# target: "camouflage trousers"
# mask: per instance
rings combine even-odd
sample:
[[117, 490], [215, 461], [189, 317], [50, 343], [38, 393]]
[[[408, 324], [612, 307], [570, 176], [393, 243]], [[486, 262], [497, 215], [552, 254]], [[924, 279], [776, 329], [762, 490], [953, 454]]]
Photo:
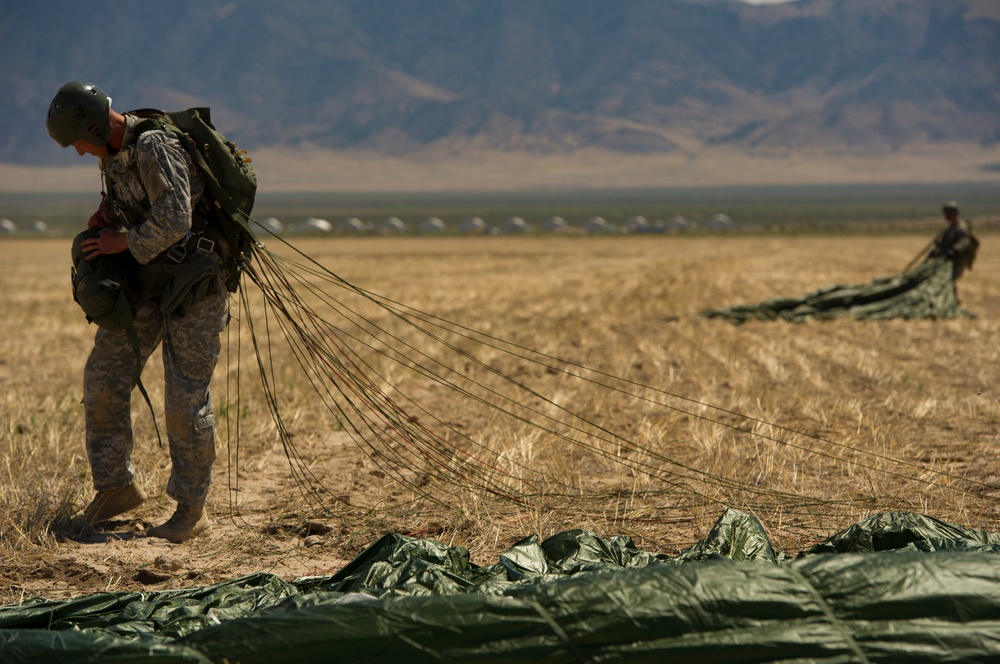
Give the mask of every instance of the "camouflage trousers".
[[[165, 424], [172, 466], [166, 493], [180, 503], [203, 504], [208, 493], [215, 458], [214, 417], [211, 400], [210, 383], [220, 352], [220, 336], [229, 321], [228, 295], [221, 281], [214, 290], [188, 309], [183, 316], [161, 314], [158, 302], [139, 304], [133, 323], [140, 342], [141, 364], [143, 368], [151, 354], [161, 343], [165, 380]], [[131, 395], [135, 387], [135, 353], [126, 333], [99, 328], [84, 373], [84, 401], [86, 425], [86, 446], [96, 491], [126, 486], [135, 480], [135, 470], [132, 462], [133, 440], [131, 413]]]

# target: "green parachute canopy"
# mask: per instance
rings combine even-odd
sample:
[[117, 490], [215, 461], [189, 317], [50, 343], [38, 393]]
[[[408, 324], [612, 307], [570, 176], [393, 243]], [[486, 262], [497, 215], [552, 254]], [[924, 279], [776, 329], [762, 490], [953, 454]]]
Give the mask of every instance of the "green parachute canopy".
[[919, 318], [946, 319], [961, 317], [973, 317], [972, 313], [960, 307], [956, 295], [952, 278], [952, 262], [945, 258], [934, 258], [903, 274], [877, 279], [868, 284], [856, 285], [831, 285], [800, 297], [770, 299], [757, 304], [740, 305], [700, 312], [702, 316], [710, 318], [723, 318], [737, 324], [750, 320], [783, 320], [798, 322], [846, 317], [869, 320], [900, 318], [909, 319]]
[[102, 593], [66, 601], [33, 600], [0, 609], [0, 661], [10, 664], [56, 662], [213, 662], [277, 664], [281, 662], [653, 662], [1000, 662], [1000, 535], [945, 523], [927, 516], [904, 512], [880, 514], [854, 525], [793, 558], [774, 552], [762, 525], [752, 515], [728, 509], [703, 541], [674, 557], [640, 551], [627, 536], [603, 538], [582, 530], [566, 531], [540, 542], [534, 535], [517, 543], [488, 568], [471, 564], [468, 549], [391, 534], [382, 538], [335, 575], [286, 581], [265, 572], [202, 588], [144, 593]]

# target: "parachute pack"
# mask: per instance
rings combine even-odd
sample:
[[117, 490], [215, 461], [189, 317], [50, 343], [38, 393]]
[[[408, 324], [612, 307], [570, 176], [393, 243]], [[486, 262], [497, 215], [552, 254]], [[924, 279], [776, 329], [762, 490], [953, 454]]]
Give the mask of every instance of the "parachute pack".
[[81, 245], [84, 240], [97, 238], [100, 232], [97, 228], [89, 228], [74, 237], [71, 254], [73, 264], [72, 273], [73, 298], [84, 311], [88, 321], [111, 330], [127, 330], [134, 313], [134, 303], [138, 280], [139, 264], [129, 252], [112, 255], [102, 255], [89, 260], [85, 259]]
[[[214, 243], [221, 238], [226, 249], [223, 256], [226, 286], [230, 293], [238, 289], [242, 267], [248, 259], [247, 252], [255, 240], [250, 224], [257, 186], [256, 176], [247, 153], [214, 128], [209, 108], [192, 108], [168, 113], [155, 109], [140, 109], [127, 113], [140, 119], [132, 130], [130, 143], [122, 148], [133, 144], [145, 132], [151, 130], [163, 130], [178, 140], [204, 176], [207, 188], [208, 208], [203, 215], [217, 220], [218, 224], [212, 224], [210, 219], [202, 219], [202, 227], [193, 227], [183, 246], [175, 247], [176, 251], [183, 253], [207, 240]], [[150, 206], [148, 199], [134, 207], [118, 210], [130, 225], [138, 224], [149, 210]]]
[[967, 221], [969, 237], [969, 244], [962, 257], [963, 263], [967, 269], [971, 270], [979, 249], [980, 241], [973, 231], [971, 222]]

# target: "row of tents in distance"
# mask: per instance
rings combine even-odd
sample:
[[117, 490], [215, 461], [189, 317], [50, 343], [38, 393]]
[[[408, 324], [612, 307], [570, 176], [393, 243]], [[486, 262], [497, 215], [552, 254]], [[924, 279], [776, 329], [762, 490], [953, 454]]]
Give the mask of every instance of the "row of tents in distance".
[[[677, 233], [700, 229], [717, 231], [733, 229], [734, 221], [726, 214], [717, 214], [701, 224], [679, 215], [667, 220], [649, 220], [642, 216], [633, 216], [622, 223], [611, 222], [600, 216], [591, 216], [575, 226], [557, 215], [538, 224], [530, 223], [519, 217], [510, 217], [492, 226], [479, 217], [471, 217], [461, 221], [455, 226], [450, 226], [436, 216], [408, 223], [394, 216], [375, 222], [362, 220], [353, 216], [335, 222], [313, 217], [287, 224], [274, 217], [267, 217], [257, 221], [261, 226], [274, 234], [320, 235], [327, 234], [350, 235], [394, 235], [417, 234], [424, 235], [454, 233], [469, 235], [508, 235], [541, 233], [548, 234], [584, 234], [597, 235]], [[36, 220], [19, 226], [9, 219], [3, 218], [0, 222], [0, 236], [59, 234], [44, 221]]]
[[40, 220], [36, 220], [29, 223], [20, 228], [14, 222], [9, 219], [4, 218], [0, 220], [0, 236], [5, 235], [13, 235], [20, 232], [26, 234], [43, 235], [49, 233], [49, 225], [45, 222]]
[[676, 233], [699, 229], [712, 230], [727, 230], [734, 227], [733, 219], [723, 214], [718, 214], [701, 224], [681, 216], [676, 216], [666, 221], [658, 220], [651, 221], [642, 216], [632, 216], [622, 224], [611, 222], [600, 216], [589, 217], [578, 225], [571, 224], [561, 217], [555, 216], [537, 224], [528, 222], [523, 218], [515, 216], [491, 225], [479, 217], [470, 217], [450, 226], [438, 217], [430, 217], [414, 222], [408, 223], [394, 216], [375, 222], [362, 220], [356, 217], [349, 217], [333, 223], [324, 219], [310, 218], [287, 225], [273, 217], [261, 219], [259, 223], [270, 231], [279, 234], [309, 234], [372, 235], [435, 234], [456, 233], [468, 235], [510, 235], [539, 233], [552, 234], [582, 234], [601, 235], [659, 233]]

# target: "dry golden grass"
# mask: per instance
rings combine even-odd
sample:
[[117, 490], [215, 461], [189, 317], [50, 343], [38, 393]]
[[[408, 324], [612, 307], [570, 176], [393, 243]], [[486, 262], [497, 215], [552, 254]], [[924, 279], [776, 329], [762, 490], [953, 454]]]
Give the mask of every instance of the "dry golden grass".
[[[475, 353], [546, 397], [533, 406], [555, 415], [563, 405], [621, 436], [605, 442], [577, 433], [573, 437], [614, 457], [610, 459], [478, 407], [409, 368], [384, 362], [377, 369], [422, 409], [429, 427], [437, 416], [495, 453], [498, 466], [527, 478], [544, 476], [580, 492], [572, 505], [512, 504], [470, 490], [445, 506], [428, 503], [395, 482], [351, 440], [279, 349], [275, 373], [285, 416], [309, 471], [330, 491], [332, 515], [322, 516], [300, 495], [243, 346], [240, 404], [231, 385], [236, 363], [221, 360], [214, 389], [218, 419], [240, 424], [239, 457], [224, 424], [219, 426], [219, 457], [210, 503], [217, 524], [212, 536], [176, 546], [137, 536], [170, 513], [171, 502], [162, 494], [170, 464], [139, 397], [133, 402], [140, 481], [153, 498], [110, 535], [86, 534], [72, 520], [92, 495], [82, 436], [81, 375], [93, 333], [69, 296], [68, 242], [51, 239], [0, 242], [0, 307], [6, 324], [0, 347], [0, 605], [34, 595], [57, 597], [104, 590], [182, 587], [265, 569], [289, 577], [335, 570], [386, 531], [420, 534], [471, 548], [474, 562], [486, 565], [515, 540], [532, 533], [547, 536], [572, 527], [631, 535], [645, 549], [673, 553], [698, 540], [727, 505], [751, 511], [763, 521], [778, 548], [792, 553], [871, 513], [891, 509], [917, 510], [962, 525], [999, 531], [996, 446], [1000, 417], [996, 375], [1000, 285], [988, 278], [999, 268], [987, 241], [974, 270], [959, 283], [963, 305], [979, 314], [975, 320], [862, 322], [849, 320], [802, 324], [752, 322], [740, 326], [696, 317], [701, 309], [802, 294], [831, 283], [861, 283], [899, 271], [926, 241], [926, 237], [832, 237], [408, 238], [302, 240], [297, 246], [349, 282], [442, 318], [650, 388], [625, 396], [465, 342]], [[689, 493], [670, 493], [660, 471], [635, 472], [642, 461], [686, 474]], [[143, 377], [155, 404], [162, 404], [161, 373], [155, 356]], [[735, 488], [698, 480], [698, 472], [742, 483]], [[370, 309], [369, 319], [396, 331], [386, 312]], [[802, 497], [777, 502], [753, 488]], [[635, 442], [640, 452], [624, 450], [622, 440]]]

